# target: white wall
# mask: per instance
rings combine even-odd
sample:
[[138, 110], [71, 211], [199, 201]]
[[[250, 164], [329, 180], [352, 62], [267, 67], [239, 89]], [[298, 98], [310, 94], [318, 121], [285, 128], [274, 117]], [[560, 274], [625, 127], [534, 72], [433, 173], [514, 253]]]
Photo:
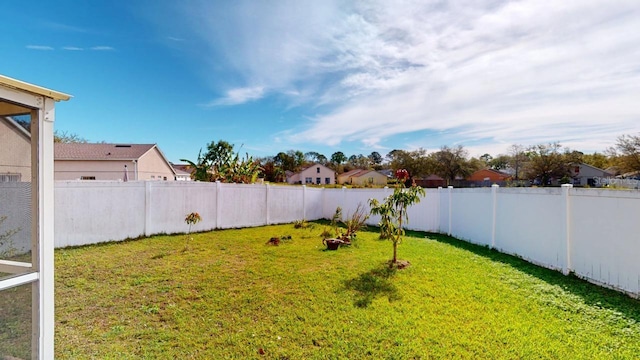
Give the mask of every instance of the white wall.
[[[634, 296], [640, 296], [640, 242], [637, 237], [640, 232], [640, 192], [591, 189], [556, 188], [493, 188], [460, 189], [427, 189], [425, 198], [409, 209], [409, 229], [444, 233], [521, 257], [531, 262], [567, 273], [572, 272], [591, 281], [624, 291]], [[301, 186], [254, 185], [189, 182], [130, 182], [126, 183], [93, 181], [89, 182], [57, 182], [55, 196], [55, 242], [57, 247], [86, 244], [163, 233], [187, 232], [188, 226], [183, 219], [189, 212], [198, 211], [204, 220], [192, 228], [192, 232], [220, 228], [234, 228], [292, 222], [300, 219], [315, 220], [323, 218], [330, 219], [339, 205], [342, 209], [343, 219], [352, 213], [360, 202], [369, 211], [368, 200], [373, 197], [381, 201], [392, 193], [393, 189], [326, 189]], [[371, 217], [367, 223], [376, 225], [380, 217]], [[12, 200], [0, 198], [0, 215], [3, 210], [2, 204]]]

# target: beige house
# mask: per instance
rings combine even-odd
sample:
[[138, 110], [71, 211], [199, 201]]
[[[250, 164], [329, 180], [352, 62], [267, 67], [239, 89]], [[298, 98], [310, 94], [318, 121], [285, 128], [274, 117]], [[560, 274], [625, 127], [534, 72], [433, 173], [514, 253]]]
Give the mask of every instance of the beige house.
[[355, 169], [338, 175], [338, 184], [342, 184], [359, 185], [363, 186], [368, 185], [374, 185], [383, 186], [387, 184], [387, 176], [377, 171], [371, 170], [359, 169]]
[[315, 184], [319, 185], [324, 184], [326, 185], [335, 184], [335, 171], [323, 165], [317, 163], [302, 169], [300, 172], [291, 174], [287, 172], [287, 183], [292, 184]]
[[177, 178], [175, 171], [156, 144], [100, 144], [78, 143], [56, 143], [54, 148], [55, 172], [55, 180], [110, 180], [121, 181], [152, 180], [173, 181]]
[[2, 144], [2, 151], [0, 151], [0, 182], [27, 182], [31, 181], [31, 138], [30, 133], [10, 117], [0, 117], [0, 144]]

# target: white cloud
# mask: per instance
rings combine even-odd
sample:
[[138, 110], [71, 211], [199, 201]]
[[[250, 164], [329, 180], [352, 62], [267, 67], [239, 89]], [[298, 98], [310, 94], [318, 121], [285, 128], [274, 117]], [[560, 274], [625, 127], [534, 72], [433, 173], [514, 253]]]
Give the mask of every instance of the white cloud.
[[447, 133], [443, 140], [470, 145], [473, 149], [505, 147], [514, 143], [530, 144], [554, 141], [586, 150], [597, 150], [620, 134], [640, 131], [640, 30], [640, 9], [635, 1], [569, 0], [554, 2], [493, 0], [464, 2], [415, 1], [301, 2], [291, 0], [265, 3], [242, 1], [223, 8], [203, 1], [189, 11], [189, 20], [205, 44], [204, 52], [211, 54], [209, 68], [231, 70], [234, 75], [224, 80], [237, 86], [211, 105], [235, 105], [262, 98], [266, 89], [287, 99], [296, 106], [312, 105], [317, 114], [308, 120], [306, 127], [279, 134], [284, 141], [301, 144], [313, 143], [334, 146], [355, 141], [371, 148], [382, 148], [391, 137], [412, 132]]
[[116, 49], [110, 46], [94, 46], [89, 49], [96, 51], [113, 51]]
[[63, 50], [72, 51], [82, 51], [85, 49], [78, 47], [70, 46], [66, 46], [62, 48]]
[[46, 51], [50, 51], [54, 50], [54, 48], [50, 46], [40, 45], [27, 45], [26, 47], [27, 49], [36, 50]]
[[242, 104], [253, 101], [258, 100], [264, 96], [264, 87], [252, 87], [250, 88], [238, 88], [229, 90], [223, 98], [216, 99], [205, 105], [206, 106], [229, 106]]

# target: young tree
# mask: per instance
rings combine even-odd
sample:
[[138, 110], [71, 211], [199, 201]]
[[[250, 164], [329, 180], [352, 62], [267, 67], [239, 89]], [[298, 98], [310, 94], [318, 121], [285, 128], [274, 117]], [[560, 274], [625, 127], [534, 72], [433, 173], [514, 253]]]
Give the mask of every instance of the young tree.
[[370, 199], [369, 202], [371, 214], [381, 216], [381, 220], [380, 225], [381, 233], [380, 237], [384, 239], [391, 239], [393, 244], [393, 257], [389, 264], [391, 268], [398, 265], [397, 254], [397, 247], [405, 233], [403, 227], [409, 220], [407, 212], [408, 207], [419, 202], [421, 197], [425, 196], [425, 191], [421, 187], [413, 186], [406, 188], [402, 185], [409, 177], [408, 172], [404, 169], [400, 169], [396, 171], [396, 176], [398, 183], [392, 195], [389, 195], [382, 204], [376, 199]]

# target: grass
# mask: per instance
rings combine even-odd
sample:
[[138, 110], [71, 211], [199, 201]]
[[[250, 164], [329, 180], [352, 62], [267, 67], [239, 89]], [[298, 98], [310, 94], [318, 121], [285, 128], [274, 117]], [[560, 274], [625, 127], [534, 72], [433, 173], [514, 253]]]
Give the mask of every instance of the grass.
[[[640, 353], [640, 302], [562, 274], [534, 266], [519, 259], [439, 235], [410, 232], [399, 248], [399, 258], [411, 261], [409, 269], [391, 270], [385, 264], [392, 254], [392, 243], [379, 241], [375, 232], [360, 232], [355, 246], [326, 252], [318, 236], [324, 225], [295, 229], [293, 224], [193, 234], [186, 251], [184, 235], [155, 237], [134, 241], [56, 250], [56, 359], [304, 359], [370, 358], [383, 359], [530, 359], [633, 359]], [[271, 237], [292, 235], [278, 246], [265, 245]]]

